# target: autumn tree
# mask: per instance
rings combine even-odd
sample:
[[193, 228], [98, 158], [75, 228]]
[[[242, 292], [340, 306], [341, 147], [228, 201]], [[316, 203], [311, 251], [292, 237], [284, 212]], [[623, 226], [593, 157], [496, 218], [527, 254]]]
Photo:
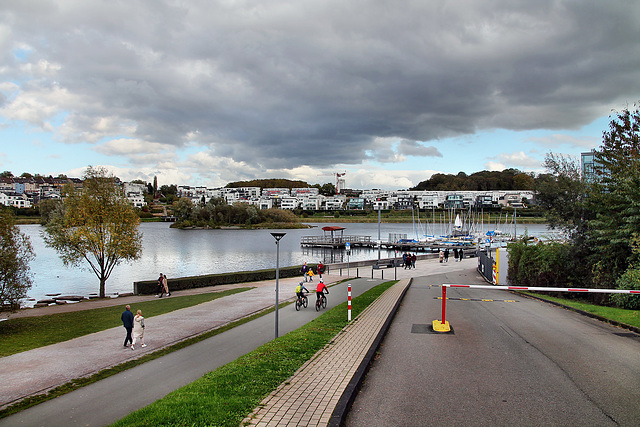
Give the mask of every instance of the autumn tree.
[[32, 278], [30, 272], [29, 262], [35, 257], [29, 238], [21, 233], [19, 229], [15, 224], [14, 218], [10, 211], [3, 208], [0, 212], [0, 311], [7, 307], [19, 307], [20, 301], [27, 297], [27, 291], [32, 287]]
[[99, 279], [99, 296], [105, 297], [106, 282], [115, 267], [123, 261], [132, 261], [140, 258], [142, 247], [142, 236], [138, 229], [139, 219], [133, 207], [123, 194], [123, 190], [116, 184], [117, 179], [108, 173], [106, 169], [89, 167], [84, 174], [83, 188], [79, 190], [70, 185], [65, 188], [64, 202], [56, 211], [52, 213], [43, 233], [45, 243], [57, 251], [66, 266], [80, 266], [86, 262]]

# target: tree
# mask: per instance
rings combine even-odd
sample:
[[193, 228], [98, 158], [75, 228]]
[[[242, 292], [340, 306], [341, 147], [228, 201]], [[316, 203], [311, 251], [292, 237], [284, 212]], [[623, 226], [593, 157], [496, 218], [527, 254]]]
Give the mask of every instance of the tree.
[[0, 211], [0, 311], [7, 307], [19, 307], [20, 300], [27, 296], [27, 291], [32, 287], [32, 278], [30, 272], [29, 263], [35, 256], [29, 238], [21, 233], [19, 229], [16, 225], [12, 214], [6, 208]]
[[589, 227], [592, 238], [591, 245], [597, 255], [599, 280], [612, 287], [630, 265], [640, 260], [638, 252], [633, 250], [632, 242], [640, 233], [640, 156], [640, 112], [637, 106], [635, 110], [624, 109], [611, 119], [608, 131], [603, 132], [603, 142], [601, 147], [594, 152], [594, 170], [597, 178], [589, 185], [588, 210], [593, 214], [589, 221]]
[[571, 235], [584, 227], [584, 200], [586, 192], [586, 186], [581, 177], [581, 167], [576, 159], [558, 154], [548, 153], [545, 157], [544, 165], [548, 173], [540, 175], [536, 181], [535, 189], [537, 193], [536, 198], [537, 202], [545, 212], [545, 216], [551, 228], [559, 228]]
[[52, 213], [56, 211], [59, 206], [63, 202], [59, 199], [44, 199], [39, 202], [38, 205], [40, 216], [41, 217], [40, 222], [41, 225], [46, 225], [49, 221]]
[[50, 221], [46, 224], [43, 236], [46, 244], [57, 251], [65, 265], [78, 266], [86, 262], [99, 279], [99, 296], [105, 297], [106, 282], [116, 265], [123, 261], [132, 261], [140, 258], [142, 247], [142, 236], [138, 229], [139, 219], [133, 207], [125, 197], [121, 188], [116, 185], [116, 178], [108, 173], [106, 169], [89, 167], [85, 173], [82, 190], [77, 190], [71, 185], [65, 186], [65, 201], [51, 216]]
[[0, 173], [0, 178], [13, 178], [14, 176], [12, 172], [10, 171], [5, 171]]

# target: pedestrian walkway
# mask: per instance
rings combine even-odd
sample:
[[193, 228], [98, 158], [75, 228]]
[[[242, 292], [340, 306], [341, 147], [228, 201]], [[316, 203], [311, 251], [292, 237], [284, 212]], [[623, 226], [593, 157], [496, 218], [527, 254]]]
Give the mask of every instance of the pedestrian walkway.
[[352, 379], [373, 345], [388, 318], [393, 314], [398, 302], [409, 285], [410, 280], [404, 279], [391, 287], [338, 334], [336, 339], [321, 350], [260, 404], [253, 414], [244, 420], [242, 425], [263, 426], [324, 426], [328, 425], [333, 412]]
[[[76, 379], [90, 376], [105, 369], [134, 359], [236, 321], [272, 307], [275, 301], [274, 279], [259, 282], [241, 283], [234, 286], [255, 288], [242, 293], [153, 317], [146, 318], [145, 348], [138, 348], [134, 351], [122, 347], [126, 331], [120, 326], [73, 339], [0, 358], [0, 405], [0, 409], [30, 396], [46, 392]], [[74, 311], [110, 305], [124, 306], [129, 303], [134, 311], [136, 302], [155, 300], [154, 294], [96, 301], [89, 301], [61, 307], [53, 306], [51, 312]], [[279, 302], [284, 303], [294, 298], [294, 290], [301, 277], [280, 278]], [[329, 286], [344, 277], [324, 274], [322, 279]], [[49, 307], [24, 310], [25, 314], [43, 315]], [[175, 291], [169, 299], [192, 293], [191, 291]], [[215, 291], [227, 289], [235, 285], [216, 286]], [[201, 288], [194, 292], [203, 292]]]

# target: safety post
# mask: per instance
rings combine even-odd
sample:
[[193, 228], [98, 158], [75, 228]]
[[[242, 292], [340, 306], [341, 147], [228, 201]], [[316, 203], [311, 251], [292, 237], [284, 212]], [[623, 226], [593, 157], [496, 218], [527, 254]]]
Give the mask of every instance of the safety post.
[[447, 301], [446, 292], [446, 286], [442, 284], [442, 320], [435, 320], [432, 322], [433, 330], [436, 332], [450, 332], [451, 330], [449, 323], [446, 319], [446, 299]]
[[351, 286], [349, 283], [348, 288], [348, 321], [350, 322], [352, 318], [351, 313]]

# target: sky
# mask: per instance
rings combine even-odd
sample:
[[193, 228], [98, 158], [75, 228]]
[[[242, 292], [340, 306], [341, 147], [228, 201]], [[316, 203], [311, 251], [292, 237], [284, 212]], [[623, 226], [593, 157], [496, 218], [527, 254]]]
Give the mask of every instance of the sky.
[[576, 156], [599, 146], [612, 114], [640, 102], [640, 2], [624, 0], [539, 0], [528, 2], [509, 0], [407, 0], [399, 3], [379, 0], [273, 0], [269, 1], [237, 0], [0, 0], [0, 171], [81, 177], [87, 166], [104, 166], [124, 181], [158, 179], [158, 184], [221, 186], [234, 181], [269, 178], [299, 179], [311, 184], [335, 182], [335, 172], [343, 173], [347, 188], [407, 189], [437, 173], [453, 174], [514, 168], [527, 172], [543, 173], [542, 163], [547, 152]]

